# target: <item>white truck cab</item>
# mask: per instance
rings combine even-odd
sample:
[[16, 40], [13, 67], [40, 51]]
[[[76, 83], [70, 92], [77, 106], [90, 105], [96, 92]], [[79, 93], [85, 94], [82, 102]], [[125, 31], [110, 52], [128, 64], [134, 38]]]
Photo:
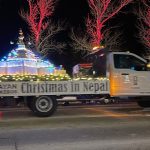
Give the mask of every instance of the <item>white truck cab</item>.
[[109, 60], [108, 62], [110, 85], [110, 95], [113, 96], [146, 96], [150, 95], [150, 71], [148, 71], [147, 66], [147, 61], [144, 59], [136, 55], [137, 54], [122, 52], [113, 52], [109, 54], [108, 59]]

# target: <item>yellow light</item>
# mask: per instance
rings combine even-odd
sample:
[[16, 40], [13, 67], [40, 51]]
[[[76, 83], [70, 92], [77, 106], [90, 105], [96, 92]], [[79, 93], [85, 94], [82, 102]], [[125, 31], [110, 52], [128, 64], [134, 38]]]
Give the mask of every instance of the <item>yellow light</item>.
[[88, 80], [92, 80], [92, 78], [88, 78]]
[[147, 67], [150, 68], [150, 63], [149, 64], [148, 62]]
[[80, 78], [75, 78], [72, 80], [80, 80]]
[[94, 49], [92, 50], [95, 50], [99, 48], [100, 48], [100, 46], [96, 46], [92, 48]]

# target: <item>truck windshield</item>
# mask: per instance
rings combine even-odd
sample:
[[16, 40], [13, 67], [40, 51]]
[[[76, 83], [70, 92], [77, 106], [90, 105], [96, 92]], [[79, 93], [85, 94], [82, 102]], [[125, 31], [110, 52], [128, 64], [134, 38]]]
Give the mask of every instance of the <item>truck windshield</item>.
[[146, 71], [146, 63], [143, 61], [134, 56], [130, 55], [120, 54], [114, 54], [114, 64], [115, 68], [120, 69], [130, 69], [138, 71]]

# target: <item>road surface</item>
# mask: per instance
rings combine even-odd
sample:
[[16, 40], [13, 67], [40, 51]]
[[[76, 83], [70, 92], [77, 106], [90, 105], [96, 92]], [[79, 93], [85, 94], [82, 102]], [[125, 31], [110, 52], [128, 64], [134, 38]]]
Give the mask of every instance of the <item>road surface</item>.
[[[70, 106], [64, 107], [60, 106], [57, 112], [52, 117], [44, 118], [38, 118], [33, 116], [27, 108], [16, 110], [17, 109], [1, 110], [3, 113], [3, 118], [1, 118], [0, 125], [0, 150], [150, 150], [150, 109], [143, 109], [139, 108], [136, 104], [132, 103], [133, 104], [124, 104], [96, 106]], [[13, 116], [7, 116], [11, 114]]]

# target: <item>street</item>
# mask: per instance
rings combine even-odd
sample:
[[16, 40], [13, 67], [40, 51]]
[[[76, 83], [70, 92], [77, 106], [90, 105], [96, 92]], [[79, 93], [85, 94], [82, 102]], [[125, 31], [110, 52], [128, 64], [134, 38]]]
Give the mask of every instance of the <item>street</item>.
[[150, 129], [149, 131], [150, 124], [150, 108], [144, 109], [140, 108], [136, 103], [123, 103], [121, 104], [97, 105], [81, 105], [59, 106], [57, 112], [53, 116], [46, 118], [40, 118], [36, 117], [26, 108], [15, 108], [1, 109], [0, 132], [0, 150], [150, 150]]

